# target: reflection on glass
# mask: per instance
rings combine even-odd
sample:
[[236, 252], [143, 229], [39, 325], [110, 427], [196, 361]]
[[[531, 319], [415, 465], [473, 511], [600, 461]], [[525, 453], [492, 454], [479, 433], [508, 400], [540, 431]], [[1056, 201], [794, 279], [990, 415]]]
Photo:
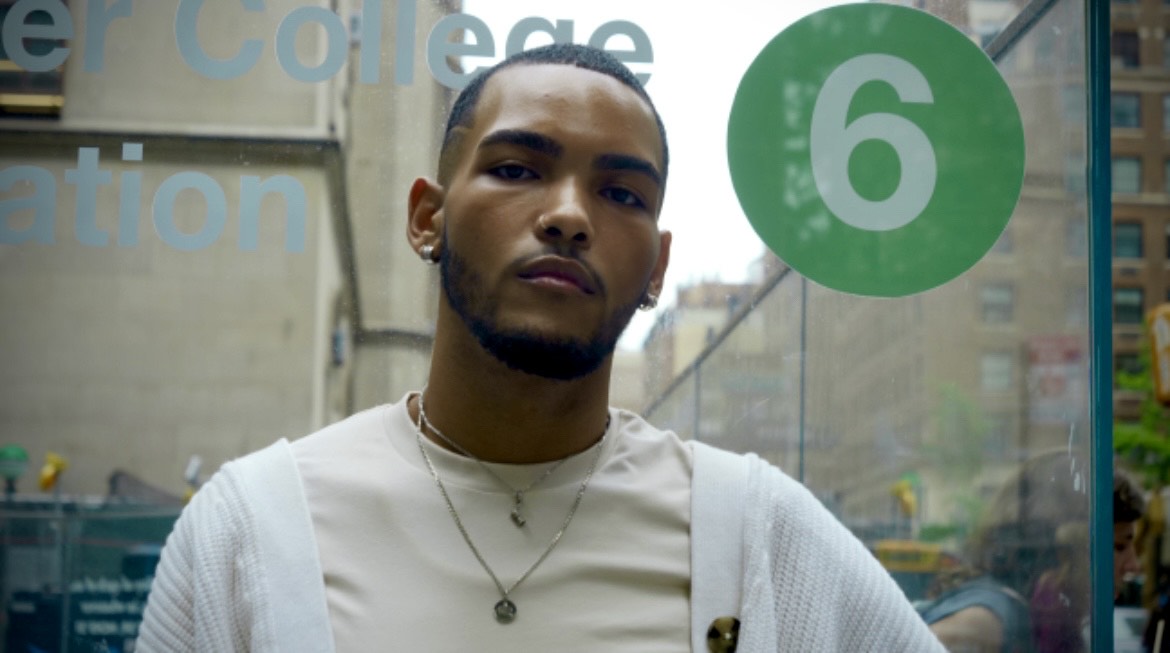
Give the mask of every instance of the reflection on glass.
[[[1010, 241], [953, 282], [907, 298], [878, 299], [845, 295], [808, 283], [781, 267], [772, 273], [748, 315], [723, 335], [705, 354], [693, 374], [701, 410], [691, 432], [727, 447], [755, 451], [797, 476], [876, 553], [911, 598], [925, 606], [968, 581], [984, 585], [986, 592], [1007, 597], [1008, 608], [981, 629], [1029, 648], [1033, 639], [1072, 636], [1082, 649], [1088, 637], [1088, 493], [1095, 479], [1089, 478], [1086, 132], [1083, 13], [1077, 2], [1056, 3], [997, 60], [1021, 110], [1027, 150], [1024, 190], [1009, 226]], [[689, 383], [663, 397], [659, 406], [674, 405], [676, 392], [694, 400]], [[1071, 597], [1069, 605], [1055, 610], [1050, 601], [1054, 587]], [[1058, 471], [1062, 477], [1040, 488], [1029, 479]], [[1123, 309], [1140, 316], [1142, 301], [1128, 302], [1122, 293]]]

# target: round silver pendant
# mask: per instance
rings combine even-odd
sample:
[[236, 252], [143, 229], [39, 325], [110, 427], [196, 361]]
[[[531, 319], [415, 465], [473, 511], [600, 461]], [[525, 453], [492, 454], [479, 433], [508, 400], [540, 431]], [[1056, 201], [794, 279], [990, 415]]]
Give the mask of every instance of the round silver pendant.
[[514, 603], [507, 598], [504, 598], [495, 604], [495, 616], [498, 623], [505, 624], [511, 623], [516, 618], [517, 609]]

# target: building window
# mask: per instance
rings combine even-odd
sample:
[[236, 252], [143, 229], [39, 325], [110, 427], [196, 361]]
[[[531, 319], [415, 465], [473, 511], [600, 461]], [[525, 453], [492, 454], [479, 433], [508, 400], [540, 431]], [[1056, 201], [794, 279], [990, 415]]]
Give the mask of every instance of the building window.
[[1112, 161], [1112, 185], [1114, 193], [1127, 194], [1138, 194], [1141, 190], [1141, 160], [1137, 157], [1115, 157]]
[[987, 416], [987, 430], [984, 442], [984, 456], [996, 460], [1003, 460], [1008, 456], [1013, 438], [1013, 420], [1011, 414], [996, 413]]
[[1140, 97], [1138, 93], [1116, 92], [1111, 95], [1111, 126], [1119, 128], [1133, 128], [1140, 127]]
[[1118, 258], [1139, 259], [1143, 256], [1141, 224], [1132, 222], [1116, 222], [1113, 229], [1113, 257]]
[[1139, 64], [1139, 57], [1140, 41], [1137, 33], [1132, 31], [1118, 31], [1113, 33], [1111, 42], [1112, 52], [1111, 62], [1114, 68], [1137, 68]]
[[1115, 288], [1113, 294], [1113, 320], [1115, 324], [1141, 324], [1143, 320], [1144, 306], [1143, 290], [1139, 288], [1128, 287], [1124, 288]]
[[[25, 70], [14, 63], [4, 45], [0, 42], [0, 117], [58, 117], [63, 103], [63, 75], [61, 66], [49, 71], [33, 72]], [[30, 55], [43, 56], [57, 47], [67, 45], [63, 41], [37, 38], [23, 38], [23, 45]], [[29, 25], [52, 25], [52, 16], [44, 10], [35, 10], [28, 13], [23, 22]], [[6, 25], [10, 9], [16, 4], [15, 0], [0, 0], [0, 24]]]
[[1013, 356], [1007, 352], [984, 352], [981, 357], [980, 365], [981, 375], [981, 387], [985, 390], [997, 391], [1010, 389], [1013, 385]]
[[983, 286], [981, 290], [981, 312], [983, 323], [1007, 323], [1012, 321], [1014, 310], [1014, 286], [1009, 283], [990, 283]]
[[1143, 371], [1139, 355], [1136, 353], [1117, 353], [1114, 358], [1114, 371], [1130, 374], [1138, 374]]

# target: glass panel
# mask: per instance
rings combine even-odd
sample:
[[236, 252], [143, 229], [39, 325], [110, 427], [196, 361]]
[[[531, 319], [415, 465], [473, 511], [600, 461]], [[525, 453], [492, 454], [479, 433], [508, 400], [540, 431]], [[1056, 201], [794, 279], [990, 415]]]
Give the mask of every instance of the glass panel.
[[[1029, 161], [1024, 190], [998, 254], [1010, 249], [1012, 256], [990, 255], [957, 280], [918, 295], [894, 299], [861, 298], [828, 290], [783, 269], [773, 273], [753, 309], [763, 320], [739, 322], [708, 351], [698, 368], [705, 412], [725, 407], [722, 427], [699, 433], [739, 450], [753, 450], [797, 475], [883, 560], [910, 597], [927, 602], [942, 588], [957, 590], [949, 566], [994, 579], [1042, 605], [1051, 588], [1088, 598], [1059, 579], [1084, 585], [1088, 578], [1059, 563], [1061, 550], [1086, 561], [1090, 435], [1087, 395], [1088, 381], [1087, 220], [1085, 200], [1085, 113], [1070, 97], [1084, 98], [1083, 85], [1082, 6], [1057, 2], [998, 63], [1014, 91], [1024, 117]], [[772, 361], [767, 368], [779, 383], [762, 395], [743, 392], [760, 359]], [[1038, 627], [1055, 628], [1067, 613], [1039, 608], [1031, 615]], [[747, 435], [735, 426], [766, 416], [774, 431], [750, 428]], [[1124, 291], [1117, 309], [1141, 316], [1141, 296], [1133, 310]], [[1058, 480], [1039, 489], [1038, 478]]]
[[[0, 83], [47, 104], [0, 108], [0, 430], [26, 447], [35, 471], [52, 451], [71, 460], [55, 488], [37, 494], [27, 473], [18, 486], [25, 507], [0, 510], [6, 649], [83, 651], [124, 646], [136, 628], [143, 584], [184, 497], [223, 463], [284, 437], [297, 438], [359, 411], [394, 401], [426, 383], [439, 308], [440, 269], [422, 264], [403, 240], [408, 193], [415, 177], [437, 174], [444, 122], [458, 86], [509, 48], [616, 33], [606, 42], [645, 77], [671, 137], [671, 180], [660, 224], [675, 233], [668, 289], [657, 312], [639, 314], [620, 346], [643, 359], [610, 393], [636, 386], [637, 401], [655, 425], [736, 451], [754, 451], [803, 483], [879, 557], [913, 600], [933, 601], [962, 570], [1033, 600], [1041, 578], [1070, 578], [1066, 593], [1080, 607], [1089, 549], [1077, 530], [1088, 516], [1088, 330], [1084, 4], [1080, 2], [917, 2], [991, 49], [1021, 111], [1028, 154], [1024, 191], [1009, 225], [987, 256], [957, 279], [917, 295], [888, 299], [848, 295], [813, 284], [763, 250], [741, 212], [726, 171], [727, 119], [740, 77], [760, 49], [786, 25], [826, 3], [733, 0], [717, 7], [666, 6], [653, 0], [530, 2], [417, 1], [85, 2], [67, 2], [77, 39], [20, 41], [36, 57], [64, 43], [69, 60], [44, 72], [26, 72], [0, 56]], [[1055, 460], [1063, 473], [1056, 498], [1024, 496], [1030, 470]], [[1138, 66], [1138, 34], [1122, 31], [1112, 45], [1117, 67]], [[1138, 192], [1141, 173], [1118, 158], [1117, 192]], [[1119, 288], [1117, 315], [1140, 317], [1143, 299]], [[1139, 118], [1129, 98], [1120, 98], [1113, 119], [1128, 126]], [[179, 6], [198, 7], [198, 20], [176, 20]], [[799, 178], [782, 190], [803, 193], [815, 186]]]

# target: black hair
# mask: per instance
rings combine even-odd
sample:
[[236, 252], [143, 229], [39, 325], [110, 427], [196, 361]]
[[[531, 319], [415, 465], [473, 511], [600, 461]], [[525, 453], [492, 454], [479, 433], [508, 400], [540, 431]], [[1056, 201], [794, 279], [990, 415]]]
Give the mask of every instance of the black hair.
[[1113, 522], [1116, 524], [1120, 523], [1135, 522], [1143, 516], [1146, 506], [1141, 491], [1129, 476], [1115, 468], [1114, 473], [1113, 500]]
[[473, 120], [483, 89], [490, 78], [500, 71], [516, 65], [538, 65], [542, 64], [569, 65], [607, 75], [635, 91], [649, 106], [654, 116], [662, 145], [663, 181], [666, 177], [669, 159], [665, 128], [656, 107], [632, 71], [608, 52], [591, 46], [568, 43], [556, 43], [523, 51], [511, 56], [475, 76], [456, 98], [447, 121], [440, 156], [440, 183], [445, 183], [444, 172], [450, 166], [446, 158], [450, 156], [456, 127], [469, 127]]

